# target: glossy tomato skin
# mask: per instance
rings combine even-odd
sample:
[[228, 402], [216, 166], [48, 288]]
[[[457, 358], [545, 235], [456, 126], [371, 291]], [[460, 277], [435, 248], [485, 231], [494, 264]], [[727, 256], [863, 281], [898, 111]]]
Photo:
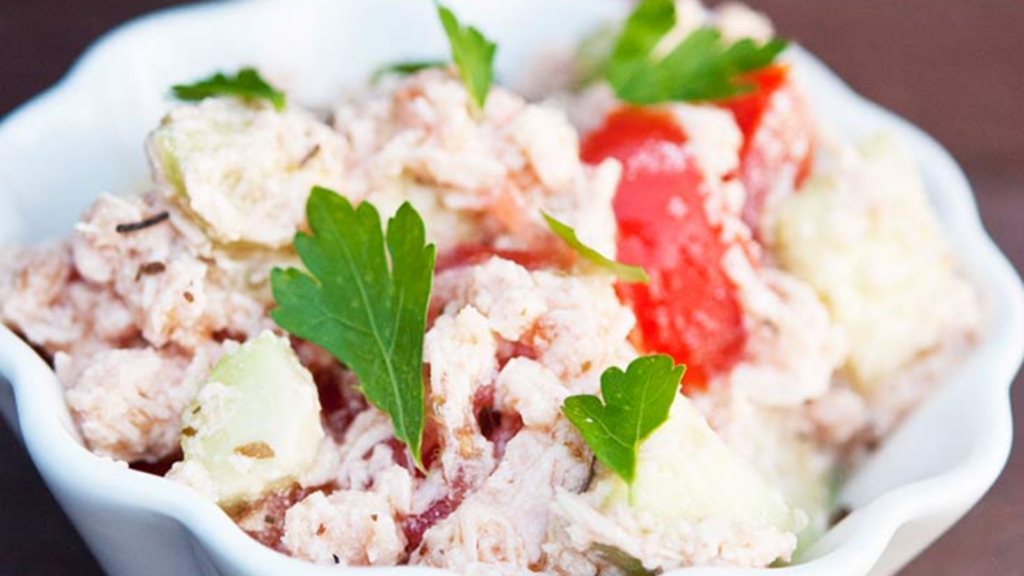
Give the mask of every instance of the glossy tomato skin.
[[783, 65], [775, 65], [751, 74], [748, 78], [758, 87], [752, 93], [721, 103], [733, 112], [744, 137], [739, 175], [747, 190], [747, 198], [743, 212], [743, 220], [757, 235], [766, 205], [773, 194], [786, 194], [796, 189], [808, 175], [813, 161], [813, 145], [816, 129], [806, 101], [796, 85], [790, 67]]
[[700, 388], [712, 377], [728, 370], [739, 360], [747, 340], [737, 288], [724, 270], [723, 258], [729, 247], [721, 238], [719, 227], [712, 224], [704, 207], [708, 187], [704, 175], [686, 149], [687, 135], [669, 113], [652, 109], [622, 108], [609, 115], [604, 125], [585, 139], [580, 153], [584, 161], [594, 164], [612, 156], [623, 163], [623, 175], [613, 204], [619, 228], [618, 259], [624, 262], [644, 266], [651, 278], [650, 284], [619, 284], [619, 295], [632, 306], [638, 322], [635, 341], [643, 353], [666, 353], [689, 367], [685, 381], [688, 388]]

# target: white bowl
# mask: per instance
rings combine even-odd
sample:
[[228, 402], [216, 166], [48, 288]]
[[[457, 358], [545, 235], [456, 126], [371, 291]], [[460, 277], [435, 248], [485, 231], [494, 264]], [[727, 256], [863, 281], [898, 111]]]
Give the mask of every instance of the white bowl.
[[[402, 0], [238, 0], [163, 11], [125, 26], [97, 43], [62, 82], [0, 123], [0, 242], [34, 242], [66, 235], [80, 213], [101, 191], [136, 191], [148, 182], [141, 141], [169, 105], [166, 95], [169, 85], [252, 63], [286, 84], [295, 102], [327, 106], [343, 87], [358, 85], [380, 62], [445, 55], [445, 45], [430, 2]], [[897, 132], [911, 147], [932, 199], [969, 277], [979, 289], [988, 312], [982, 341], [931, 397], [842, 489], [841, 501], [855, 510], [811, 549], [803, 563], [772, 571], [779, 576], [829, 575], [836, 576], [890, 575], [926, 547], [982, 497], [1006, 463], [1012, 435], [1008, 389], [1024, 353], [1024, 298], [1020, 280], [982, 228], [967, 180], [949, 154], [919, 129], [856, 95], [812, 56], [795, 49], [792, 58], [812, 102], [844, 138], [858, 139], [883, 128]], [[0, 403], [48, 485], [105, 569], [112, 575], [320, 575], [358, 572], [303, 563], [267, 549], [246, 536], [214, 505], [181, 486], [98, 459], [81, 446], [62, 399], [59, 384], [50, 368], [10, 331], [0, 328], [0, 371], [14, 391], [0, 385]], [[457, 11], [499, 41], [498, 72], [513, 87], [532, 58], [552, 47], [567, 47], [598, 23], [621, 16], [627, 5], [617, 0], [449, 0]], [[420, 568], [391, 568], [378, 573], [444, 573]], [[719, 569], [716, 576], [740, 576], [754, 571]], [[711, 570], [689, 569], [687, 575], [711, 574]]]

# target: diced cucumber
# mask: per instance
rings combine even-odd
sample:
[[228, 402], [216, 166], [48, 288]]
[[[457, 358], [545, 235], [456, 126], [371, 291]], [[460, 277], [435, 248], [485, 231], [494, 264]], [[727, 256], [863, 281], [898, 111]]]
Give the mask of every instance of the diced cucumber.
[[[781, 493], [764, 479], [757, 469], [726, 445], [687, 398], [680, 396], [673, 405], [669, 420], [642, 445], [634, 488], [634, 502], [630, 513], [651, 518], [650, 524], [670, 526], [680, 519], [696, 523], [713, 519], [736, 521], [754, 529], [773, 527], [783, 532], [792, 532], [800, 528], [796, 513], [787, 505]], [[620, 478], [602, 467], [594, 483], [613, 483], [606, 499], [599, 509], [607, 511], [630, 509], [628, 487]]]
[[737, 443], [744, 443], [743, 452], [768, 481], [778, 487], [787, 503], [807, 515], [807, 526], [798, 533], [798, 553], [819, 538], [827, 528], [834, 506], [837, 485], [834, 459], [797, 430], [787, 424], [786, 420], [795, 417], [788, 412], [779, 412], [769, 409], [756, 408], [747, 415], [743, 437], [737, 439]]
[[917, 168], [894, 137], [882, 135], [863, 143], [852, 162], [830, 174], [816, 176], [780, 206], [777, 216], [775, 250], [785, 268], [809, 282], [828, 305], [835, 321], [845, 332], [850, 348], [848, 369], [862, 392], [869, 393], [910, 361], [934, 347], [951, 327], [962, 324], [963, 318], [971, 313], [973, 299], [967, 285], [957, 276], [950, 253], [943, 242], [936, 214], [928, 202]]
[[239, 244], [278, 248], [290, 245], [294, 235], [303, 225], [305, 203], [313, 186], [343, 189], [343, 139], [325, 124], [297, 108], [279, 112], [268, 106], [255, 106], [232, 98], [210, 98], [198, 104], [183, 105], [171, 111], [150, 135], [147, 147], [155, 182], [167, 193], [176, 198], [201, 225], [212, 240], [221, 244]]
[[301, 364], [286, 338], [265, 332], [220, 360], [183, 418], [182, 447], [186, 461], [197, 461], [203, 465], [214, 485], [218, 502], [224, 505], [255, 498], [268, 491], [289, 483], [307, 470], [313, 463], [324, 435], [320, 419], [320, 407], [316, 386], [309, 371]]

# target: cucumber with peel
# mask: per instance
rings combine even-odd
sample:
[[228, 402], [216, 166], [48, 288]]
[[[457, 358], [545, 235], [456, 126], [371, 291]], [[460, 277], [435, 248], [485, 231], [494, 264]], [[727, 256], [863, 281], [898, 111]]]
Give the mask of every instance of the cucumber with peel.
[[288, 485], [312, 466], [324, 437], [317, 388], [309, 371], [300, 363], [287, 338], [264, 332], [221, 359], [183, 417], [182, 446], [185, 461], [202, 463], [215, 489], [215, 496], [222, 506], [257, 498], [271, 490]]
[[314, 185], [342, 190], [344, 147], [343, 139], [327, 126], [306, 112], [296, 109], [279, 112], [268, 106], [254, 105], [231, 98], [211, 98], [200, 103], [181, 106], [172, 110], [148, 137], [147, 150], [155, 183], [169, 196], [175, 199], [216, 244], [277, 248], [289, 247], [296, 232], [304, 228], [306, 199]]
[[766, 481], [755, 467], [726, 445], [687, 398], [680, 396], [673, 404], [669, 420], [641, 446], [633, 492], [634, 503], [630, 506], [628, 486], [620, 478], [602, 467], [594, 483], [611, 483], [606, 497], [599, 510], [632, 509], [633, 513], [661, 520], [668, 526], [678, 519], [696, 522], [713, 519], [726, 519], [754, 527], [773, 527], [785, 532], [801, 528], [797, 513], [788, 506], [779, 490]]

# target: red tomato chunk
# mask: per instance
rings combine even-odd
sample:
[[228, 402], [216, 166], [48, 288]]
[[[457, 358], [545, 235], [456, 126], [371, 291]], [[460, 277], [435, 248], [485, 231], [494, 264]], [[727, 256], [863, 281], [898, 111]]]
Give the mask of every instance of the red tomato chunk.
[[705, 177], [685, 149], [687, 136], [669, 113], [635, 108], [624, 108], [610, 114], [604, 126], [586, 138], [581, 151], [584, 161], [594, 164], [612, 156], [623, 163], [624, 173], [613, 204], [619, 227], [618, 258], [623, 262], [644, 266], [651, 278], [650, 284], [621, 284], [618, 288], [621, 297], [632, 306], [639, 322], [635, 340], [643, 353], [666, 353], [688, 366], [687, 386], [704, 386], [710, 378], [731, 368], [739, 359], [747, 340], [737, 288], [726, 273], [721, 262], [729, 246], [721, 239], [719, 227], [712, 224], [705, 209]]
[[722, 103], [733, 112], [744, 137], [739, 175], [747, 191], [747, 197], [742, 218], [754, 232], [758, 232], [761, 216], [772, 194], [787, 194], [797, 188], [810, 172], [815, 128], [809, 109], [787, 66], [776, 65], [752, 74], [750, 78], [757, 87], [753, 93]]

